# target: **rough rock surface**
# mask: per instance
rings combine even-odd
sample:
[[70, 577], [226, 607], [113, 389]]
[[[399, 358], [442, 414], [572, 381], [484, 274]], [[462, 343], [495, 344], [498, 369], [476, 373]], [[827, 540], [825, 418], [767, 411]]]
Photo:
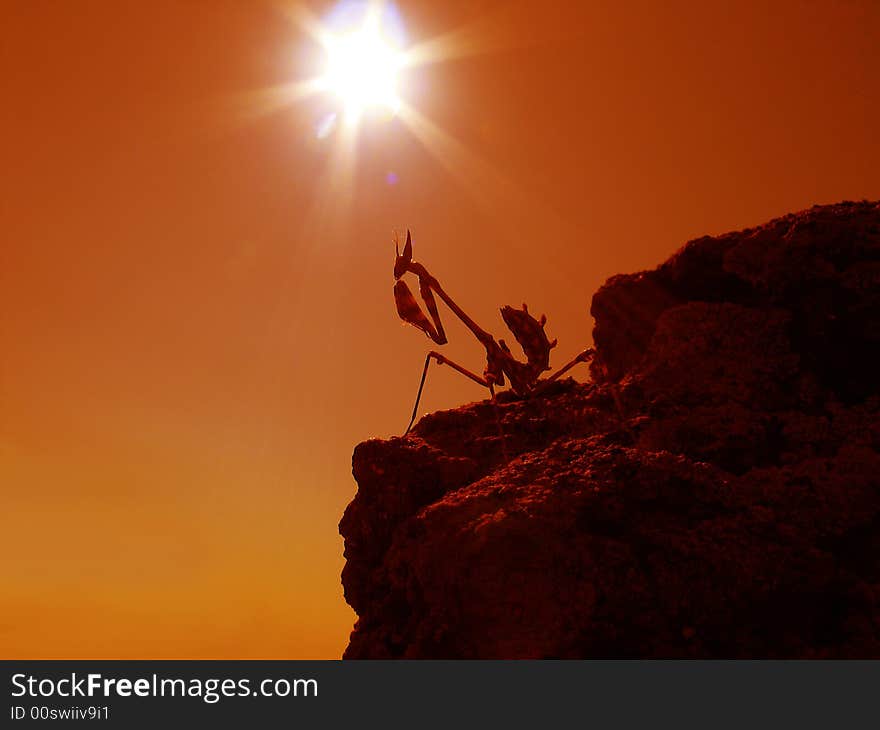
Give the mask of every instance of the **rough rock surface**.
[[504, 393], [498, 400], [505, 448], [489, 401], [425, 416], [408, 437], [365, 441], [354, 451], [353, 470], [359, 489], [340, 522], [347, 562], [342, 575], [346, 599], [359, 615], [345, 658], [737, 657], [880, 657], [880, 258], [880, 202], [819, 206], [744, 231], [692, 241], [654, 271], [612, 277], [593, 297], [595, 357], [592, 383], [561, 382], [541, 396], [520, 401]]

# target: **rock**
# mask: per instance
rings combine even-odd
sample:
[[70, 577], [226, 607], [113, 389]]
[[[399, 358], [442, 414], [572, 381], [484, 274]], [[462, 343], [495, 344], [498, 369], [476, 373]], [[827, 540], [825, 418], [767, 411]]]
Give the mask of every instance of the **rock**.
[[359, 490], [339, 525], [345, 541], [344, 595], [359, 615], [345, 658], [876, 657], [880, 655], [880, 321], [880, 202], [820, 206], [741, 232], [692, 241], [653, 271], [612, 277], [593, 297], [595, 357], [590, 384], [566, 380], [527, 400], [501, 393], [495, 406], [487, 401], [424, 417], [406, 438], [367, 441], [356, 448], [352, 466]]

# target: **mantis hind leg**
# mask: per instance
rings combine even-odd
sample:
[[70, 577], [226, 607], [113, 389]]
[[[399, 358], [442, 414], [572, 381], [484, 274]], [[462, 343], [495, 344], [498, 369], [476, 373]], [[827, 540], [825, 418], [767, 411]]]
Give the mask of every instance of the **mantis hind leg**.
[[432, 350], [426, 357], [420, 383], [410, 421], [403, 435], [406, 436], [410, 431], [415, 421], [430, 362], [433, 357], [440, 364], [446, 364], [475, 382], [489, 389], [494, 418], [501, 442], [502, 455], [505, 461], [509, 460], [505, 434], [502, 427], [499, 408], [496, 399], [496, 392], [493, 382], [476, 374], [460, 365], [450, 360], [440, 353]]
[[491, 394], [494, 400], [494, 389], [491, 383], [485, 378], [478, 375], [458, 364], [450, 360], [440, 353], [436, 351], [430, 351], [426, 357], [418, 391], [412, 413], [411, 419], [407, 428], [403, 435], [406, 436], [411, 430], [417, 415], [418, 408], [426, 379], [428, 369], [431, 359], [434, 358], [438, 364], [445, 364], [482, 386], [489, 388]]
[[403, 435], [406, 436], [410, 431], [415, 421], [416, 416], [426, 377], [431, 357], [431, 352], [426, 357], [417, 395], [413, 409], [411, 419]]
[[583, 362], [587, 362], [593, 358], [595, 351], [593, 348], [588, 348], [580, 353], [568, 363], [540, 383], [532, 392], [534, 394], [539, 394], [548, 386], [557, 380], [577, 364]]

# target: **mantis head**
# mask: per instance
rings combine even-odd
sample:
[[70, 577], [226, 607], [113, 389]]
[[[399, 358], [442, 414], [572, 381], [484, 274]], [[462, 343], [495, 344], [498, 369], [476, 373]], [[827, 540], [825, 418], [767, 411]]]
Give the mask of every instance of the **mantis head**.
[[407, 272], [412, 261], [412, 248], [411, 235], [409, 230], [407, 230], [407, 236], [403, 254], [401, 255], [398, 243], [395, 236], [395, 241], [396, 255], [394, 267], [394, 280], [398, 280]]

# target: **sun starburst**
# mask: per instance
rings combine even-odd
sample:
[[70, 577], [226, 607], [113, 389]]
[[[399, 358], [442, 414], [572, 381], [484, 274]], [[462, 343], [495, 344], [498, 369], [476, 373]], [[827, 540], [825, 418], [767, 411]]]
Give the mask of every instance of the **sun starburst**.
[[404, 55], [383, 35], [381, 27], [375, 18], [371, 17], [358, 30], [340, 35], [328, 34], [322, 39], [326, 54], [326, 66], [324, 74], [319, 80], [320, 88], [333, 94], [343, 103], [346, 115], [358, 118], [366, 109], [378, 108], [395, 112], [399, 110], [401, 103], [398, 93], [399, 74], [404, 62]]
[[[360, 126], [396, 119], [400, 128], [407, 130], [480, 206], [487, 205], [487, 197], [503, 198], [505, 211], [535, 204], [476, 150], [470, 149], [407, 100], [407, 87], [429, 66], [454, 59], [477, 56], [517, 44], [517, 39], [497, 30], [508, 26], [503, 15], [491, 14], [451, 32], [410, 44], [402, 20], [393, 0], [340, 0], [325, 16], [315, 16], [301, 0], [275, 0], [283, 14], [315, 45], [314, 75], [250, 93], [240, 100], [245, 120], [274, 113], [309, 100], [318, 101], [312, 126], [315, 139], [331, 147], [326, 169], [315, 182], [315, 215], [324, 210], [322, 201], [334, 200], [336, 218], [343, 219], [345, 206], [351, 198]], [[398, 184], [398, 175], [391, 171], [384, 178], [387, 184]]]

